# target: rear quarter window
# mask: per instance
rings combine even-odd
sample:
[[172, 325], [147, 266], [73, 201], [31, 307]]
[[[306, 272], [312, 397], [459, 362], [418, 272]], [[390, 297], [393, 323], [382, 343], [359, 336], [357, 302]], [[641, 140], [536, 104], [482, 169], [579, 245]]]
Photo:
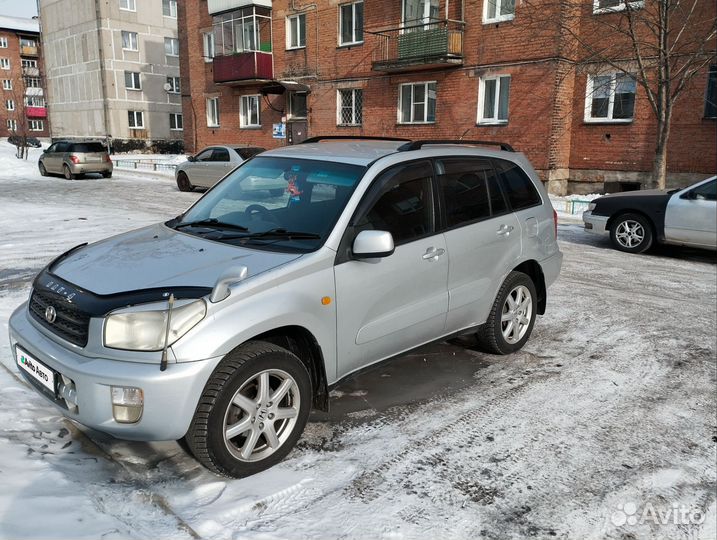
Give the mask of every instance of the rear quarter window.
[[513, 212], [541, 204], [541, 197], [527, 174], [515, 163], [504, 160], [495, 160], [495, 164], [500, 176], [503, 189]]

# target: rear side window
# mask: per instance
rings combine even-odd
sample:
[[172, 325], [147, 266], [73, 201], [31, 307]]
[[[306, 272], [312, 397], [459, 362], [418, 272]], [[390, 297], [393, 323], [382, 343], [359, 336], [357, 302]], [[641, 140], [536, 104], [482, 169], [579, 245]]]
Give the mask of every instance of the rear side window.
[[235, 150], [244, 161], [264, 151], [264, 148], [252, 147], [242, 147], [238, 148], [235, 148]]
[[71, 152], [82, 153], [100, 153], [105, 151], [105, 147], [100, 143], [76, 143], [72, 145]]
[[495, 160], [496, 167], [501, 177], [501, 183], [513, 211], [516, 211], [541, 204], [541, 199], [539, 194], [529, 177], [517, 164], [503, 160]]
[[481, 159], [460, 158], [438, 161], [438, 178], [440, 187], [443, 193], [446, 209], [447, 226], [451, 227], [488, 218], [492, 215], [503, 214], [506, 210], [506, 205], [498, 185], [496, 174], [489, 160]]
[[220, 162], [226, 162], [230, 161], [229, 153], [227, 149], [221, 148], [215, 148], [211, 157], [211, 161]]

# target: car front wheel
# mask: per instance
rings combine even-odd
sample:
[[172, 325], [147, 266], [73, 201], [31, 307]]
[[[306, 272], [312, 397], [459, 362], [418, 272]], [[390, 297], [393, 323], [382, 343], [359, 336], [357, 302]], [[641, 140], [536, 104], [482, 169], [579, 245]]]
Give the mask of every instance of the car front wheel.
[[267, 342], [256, 341], [247, 343], [228, 354], [210, 378], [201, 397], [191, 424], [184, 440], [194, 456], [207, 468], [221, 475], [238, 478], [258, 473], [280, 462], [296, 444], [307, 422], [312, 402], [312, 388], [308, 371], [300, 359], [287, 350]]
[[653, 242], [653, 236], [651, 223], [642, 215], [629, 213], [618, 217], [612, 227], [610, 233], [611, 240], [615, 248], [621, 251], [632, 253], [643, 253], [651, 247]]
[[187, 192], [193, 191], [194, 187], [191, 183], [186, 173], [180, 171], [177, 177], [177, 185], [180, 191]]
[[39, 171], [41, 175], [41, 176], [45, 177], [48, 176], [48, 173], [43, 163], [41, 161], [38, 166], [39, 166]]

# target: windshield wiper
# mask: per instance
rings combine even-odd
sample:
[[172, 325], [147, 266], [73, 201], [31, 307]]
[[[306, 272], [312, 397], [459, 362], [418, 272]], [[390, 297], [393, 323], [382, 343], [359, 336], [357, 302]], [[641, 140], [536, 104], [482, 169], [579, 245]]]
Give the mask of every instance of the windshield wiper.
[[229, 229], [241, 231], [248, 231], [249, 229], [241, 225], [224, 222], [221, 221], [216, 218], [210, 218], [206, 219], [184, 223], [180, 223], [173, 228], [178, 229], [191, 226], [206, 226], [219, 229]]
[[265, 231], [239, 235], [226, 235], [222, 237], [222, 240], [227, 239], [261, 239], [265, 238], [270, 239], [282, 239], [284, 238], [294, 240], [306, 240], [321, 239], [320, 235], [314, 233], [299, 231], [291, 231], [284, 228], [275, 228]]

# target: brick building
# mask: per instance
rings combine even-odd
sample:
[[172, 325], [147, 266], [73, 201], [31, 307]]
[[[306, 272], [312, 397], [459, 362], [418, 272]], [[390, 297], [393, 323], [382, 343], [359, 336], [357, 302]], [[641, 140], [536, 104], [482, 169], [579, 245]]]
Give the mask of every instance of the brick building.
[[4, 16], [0, 16], [0, 76], [2, 86], [0, 90], [1, 99], [0, 110], [0, 137], [15, 135], [33, 137], [47, 137], [49, 133], [45, 95], [45, 80], [42, 73], [42, 63], [39, 39], [39, 26], [36, 20]]
[[[249, 143], [269, 148], [297, 142], [311, 135], [379, 135], [409, 138], [456, 138], [505, 141], [527, 155], [554, 192], [585, 192], [603, 188], [605, 181], [636, 181], [649, 186], [655, 143], [656, 121], [638, 84], [608, 70], [573, 69], [569, 40], [554, 26], [541, 27], [510, 0], [315, 0], [311, 3], [294, 0], [186, 0], [179, 3], [179, 28], [185, 146], [189, 152], [213, 144]], [[692, 81], [674, 114], [668, 157], [670, 184], [686, 183], [717, 171], [717, 134], [714, 103], [717, 68], [706, 66]], [[620, 7], [621, 0], [584, 0], [587, 17], [610, 17], [601, 4]], [[704, 2], [700, 16], [715, 19], [715, 3]], [[598, 84], [612, 91], [600, 93]]]

